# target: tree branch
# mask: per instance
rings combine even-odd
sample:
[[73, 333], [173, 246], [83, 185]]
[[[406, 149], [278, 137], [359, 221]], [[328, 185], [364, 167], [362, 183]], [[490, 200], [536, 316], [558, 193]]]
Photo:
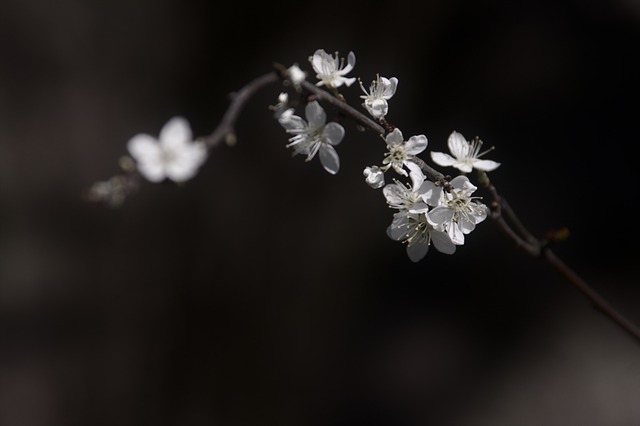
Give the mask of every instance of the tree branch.
[[[493, 197], [491, 217], [505, 236], [526, 253], [533, 257], [541, 257], [569, 283], [577, 289], [599, 310], [610, 318], [632, 336], [640, 341], [640, 329], [624, 317], [619, 311], [614, 308], [582, 278], [559, 258], [555, 254], [547, 245], [547, 242], [543, 242], [535, 238], [527, 229], [503, 197], [497, 191], [488, 178], [485, 175], [481, 181]], [[515, 229], [505, 219], [505, 214]]]
[[250, 98], [261, 88], [279, 81], [278, 75], [274, 72], [270, 72], [251, 81], [237, 92], [230, 94], [232, 100], [220, 123], [213, 132], [209, 136], [202, 139], [209, 148], [216, 146], [224, 139], [232, 144], [235, 140], [235, 123], [240, 113]]

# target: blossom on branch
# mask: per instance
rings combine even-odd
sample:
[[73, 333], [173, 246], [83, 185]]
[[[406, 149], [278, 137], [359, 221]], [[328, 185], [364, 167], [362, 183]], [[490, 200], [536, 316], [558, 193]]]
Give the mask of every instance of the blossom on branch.
[[129, 152], [136, 162], [137, 168], [141, 175], [151, 182], [160, 182], [167, 178], [176, 182], [183, 182], [191, 178], [196, 174], [198, 169], [205, 161], [207, 157], [207, 149], [205, 143], [193, 141], [191, 129], [187, 120], [181, 117], [174, 117], [162, 127], [158, 139], [146, 134], [138, 134], [129, 140], [127, 146]]
[[423, 214], [414, 214], [407, 211], [401, 211], [394, 214], [392, 223], [387, 229], [387, 235], [393, 240], [403, 242], [407, 244], [406, 250], [407, 254], [411, 261], [418, 262], [427, 254], [429, 247], [432, 243], [437, 250], [446, 254], [451, 254], [455, 253], [456, 247], [446, 233], [436, 229], [428, 222], [427, 217]]
[[346, 67], [343, 60], [340, 60], [337, 51], [333, 57], [327, 53], [322, 49], [318, 49], [310, 59], [311, 64], [314, 70], [317, 74], [316, 76], [320, 81], [315, 85], [320, 86], [325, 85], [331, 88], [337, 88], [344, 84], [349, 87], [357, 79], [344, 77], [344, 75], [351, 71], [355, 65], [355, 54], [349, 51]]
[[375, 189], [379, 189], [385, 185], [384, 170], [376, 166], [368, 166], [364, 169], [363, 174], [368, 185]]
[[[398, 182], [384, 186], [383, 193], [389, 206], [399, 211], [393, 215], [393, 220], [387, 231], [387, 236], [396, 241], [401, 241], [407, 244], [406, 252], [412, 262], [418, 262], [426, 255], [431, 244], [440, 252], [448, 254], [453, 254], [457, 248], [448, 235], [443, 229], [438, 229], [431, 224], [427, 216], [429, 209], [428, 203], [434, 199], [434, 187], [432, 182], [426, 180], [419, 167], [415, 166], [410, 167], [412, 184], [408, 187]], [[439, 191], [435, 196], [436, 201], [440, 199]]]
[[300, 91], [300, 86], [306, 78], [306, 72], [300, 69], [298, 65], [294, 64], [287, 69], [288, 76], [290, 81], [294, 86], [296, 90]]
[[360, 97], [365, 100], [363, 104], [369, 113], [373, 118], [378, 119], [385, 117], [388, 112], [388, 100], [395, 94], [398, 82], [398, 79], [394, 77], [389, 79], [379, 76], [371, 83], [369, 91], [368, 93], [360, 81], [361, 90], [366, 94]]
[[305, 114], [307, 121], [293, 113], [293, 109], [289, 109], [281, 114], [278, 120], [287, 133], [295, 135], [289, 139], [290, 143], [285, 146], [294, 148], [293, 155], [302, 154], [307, 156], [306, 161], [311, 161], [315, 155], [319, 154], [320, 161], [325, 170], [331, 174], [337, 174], [340, 166], [339, 157], [334, 147], [342, 141], [345, 132], [343, 127], [339, 124], [334, 122], [326, 123], [326, 113], [320, 104], [316, 101], [312, 101], [305, 107]]
[[399, 174], [405, 176], [409, 175], [402, 167], [410, 164], [414, 164], [411, 160], [412, 158], [426, 149], [428, 142], [426, 136], [422, 135], [413, 136], [406, 142], [400, 129], [396, 128], [385, 137], [388, 151], [386, 156], [383, 161], [383, 169], [387, 170], [391, 166]]
[[431, 152], [432, 160], [438, 165], [447, 167], [450, 166], [456, 168], [465, 173], [471, 172], [473, 168], [482, 171], [491, 171], [500, 166], [500, 163], [490, 160], [482, 160], [478, 159], [492, 149], [479, 153], [483, 141], [477, 138], [470, 143], [466, 140], [462, 134], [455, 131], [448, 137], [448, 147], [453, 156], [446, 153], [436, 152]]
[[441, 203], [426, 214], [430, 224], [436, 229], [446, 232], [449, 236], [454, 244], [459, 245], [464, 244], [464, 235], [470, 233], [475, 229], [475, 225], [483, 221], [487, 218], [488, 209], [486, 205], [476, 202], [472, 194], [478, 188], [471, 183], [467, 177], [462, 175], [451, 180], [450, 185], [452, 189], [450, 192], [442, 192]]

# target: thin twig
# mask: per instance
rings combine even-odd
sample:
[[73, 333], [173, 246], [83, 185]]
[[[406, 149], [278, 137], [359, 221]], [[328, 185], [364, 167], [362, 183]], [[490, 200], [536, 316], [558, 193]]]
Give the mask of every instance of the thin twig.
[[235, 132], [234, 126], [241, 111], [250, 98], [261, 88], [279, 81], [278, 75], [274, 72], [270, 72], [253, 80], [237, 92], [231, 94], [232, 101], [218, 126], [216, 128], [211, 135], [203, 139], [208, 147], [213, 147], [220, 143], [223, 139], [229, 141], [229, 138], [235, 138]]
[[593, 289], [577, 274], [560, 259], [555, 254], [551, 249], [547, 248], [541, 251], [544, 259], [571, 284], [590, 300], [594, 306], [618, 324], [626, 331], [640, 341], [640, 329], [624, 317]]
[[[559, 258], [555, 254], [551, 249], [532, 235], [522, 223], [516, 214], [503, 197], [497, 191], [489, 179], [485, 178], [482, 183], [489, 191], [494, 199], [492, 206], [492, 218], [503, 233], [509, 239], [518, 247], [533, 257], [541, 257], [567, 281], [589, 299], [593, 306], [606, 315], [631, 335], [640, 341], [640, 330], [613, 307], [582, 278]], [[509, 220], [518, 232], [516, 232], [506, 220], [502, 213], [506, 213]]]
[[[589, 299], [594, 306], [609, 317], [631, 335], [640, 341], [640, 331], [636, 326], [626, 319], [601, 296], [594, 290], [585, 281], [554, 254], [546, 244], [535, 238], [523, 224], [506, 200], [500, 195], [486, 175], [480, 180], [493, 197], [491, 217], [505, 236], [526, 253], [533, 257], [541, 257], [567, 281]], [[260, 88], [276, 82], [281, 79], [290, 83], [287, 69], [279, 64], [274, 64], [275, 72], [268, 73], [251, 81], [239, 91], [232, 95], [232, 101], [218, 126], [211, 135], [204, 139], [209, 147], [215, 146], [224, 139], [228, 141], [235, 136], [234, 125], [242, 109], [246, 103]], [[365, 128], [380, 136], [384, 136], [387, 132], [385, 128], [348, 104], [343, 100], [304, 80], [299, 86], [314, 96], [319, 100], [330, 105], [355, 122]], [[413, 160], [419, 165], [429, 179], [437, 183], [446, 184], [449, 178], [431, 167], [417, 157]]]

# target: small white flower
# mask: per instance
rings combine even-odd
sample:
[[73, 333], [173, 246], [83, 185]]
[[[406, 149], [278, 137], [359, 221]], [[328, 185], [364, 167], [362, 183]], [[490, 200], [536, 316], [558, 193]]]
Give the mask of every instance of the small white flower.
[[424, 185], [425, 181], [425, 177], [418, 166], [411, 168], [411, 175], [412, 184], [408, 187], [397, 181], [395, 183], [386, 185], [383, 189], [383, 193], [390, 207], [400, 210], [405, 210], [411, 213], [426, 213], [429, 208], [424, 199], [424, 190], [428, 189], [428, 186]]
[[405, 211], [401, 211], [394, 214], [392, 223], [387, 229], [387, 235], [392, 239], [396, 241], [401, 241], [407, 244], [406, 250], [407, 254], [411, 261], [416, 262], [420, 260], [427, 254], [430, 244], [433, 243], [434, 247], [439, 251], [446, 254], [453, 254], [457, 248], [446, 233], [436, 229], [428, 222], [427, 217], [423, 214], [416, 214]]
[[288, 73], [289, 79], [296, 89], [296, 90], [300, 90], [300, 86], [302, 82], [306, 80], [306, 73], [302, 70], [295, 64], [288, 68]]
[[207, 149], [204, 143], [192, 140], [192, 132], [186, 119], [179, 117], [174, 117], [163, 126], [157, 139], [147, 134], [138, 134], [129, 140], [127, 146], [129, 152], [136, 162], [139, 172], [148, 180], [152, 182], [159, 182], [167, 178], [177, 182], [182, 182], [191, 178], [196, 174], [199, 167], [203, 164], [207, 157]]
[[320, 80], [316, 86], [326, 85], [327, 87], [336, 88], [344, 84], [349, 87], [357, 79], [344, 77], [344, 75], [351, 71], [355, 65], [355, 53], [349, 52], [347, 59], [347, 64], [345, 67], [343, 62], [339, 59], [337, 51], [333, 57], [327, 53], [322, 49], [318, 49], [310, 59], [311, 64], [314, 70], [317, 74], [316, 77]]
[[366, 167], [363, 172], [367, 184], [375, 189], [379, 189], [385, 185], [384, 171], [377, 166], [372, 166], [370, 167]]
[[383, 161], [384, 171], [391, 167], [399, 174], [405, 176], [409, 175], [402, 167], [411, 164], [415, 164], [411, 160], [412, 158], [426, 149], [428, 142], [426, 136], [422, 135], [412, 136], [408, 141], [404, 141], [403, 133], [397, 128], [385, 136], [388, 151]]
[[435, 152], [431, 152], [432, 160], [439, 165], [447, 167], [450, 166], [456, 168], [465, 173], [471, 172], [473, 168], [483, 171], [491, 171], [497, 168], [501, 164], [491, 160], [480, 160], [479, 158], [490, 150], [479, 153], [482, 143], [482, 141], [477, 138], [470, 143], [466, 140], [462, 134], [455, 131], [449, 136], [448, 143], [449, 149], [453, 157], [447, 153]]
[[325, 170], [332, 174], [336, 174], [339, 170], [340, 164], [338, 155], [334, 148], [337, 145], [341, 142], [344, 136], [344, 128], [339, 124], [334, 122], [326, 123], [326, 114], [324, 110], [316, 100], [307, 104], [305, 111], [306, 121], [300, 117], [293, 114], [293, 110], [287, 110], [279, 117], [279, 122], [289, 134], [295, 135], [289, 139], [290, 143], [286, 147], [293, 147], [294, 151], [294, 155], [299, 154], [307, 155], [306, 161], [311, 161], [316, 154], [319, 154], [320, 161]]
[[475, 229], [475, 225], [485, 220], [487, 216], [488, 209], [486, 205], [473, 201], [472, 193], [478, 188], [469, 182], [469, 179], [465, 176], [459, 176], [450, 181], [452, 189], [451, 192], [444, 192], [441, 201], [442, 204], [434, 208], [427, 213], [428, 220], [436, 229], [447, 232], [453, 243], [457, 245], [464, 245], [464, 235], [470, 233]]
[[278, 103], [274, 106], [270, 106], [269, 108], [274, 111], [274, 118], [279, 119], [288, 109], [292, 110], [288, 113], [293, 115], [293, 109], [289, 108], [289, 104], [288, 95], [286, 92], [281, 92], [278, 97]]
[[365, 100], [363, 104], [371, 116], [377, 119], [381, 118], [387, 115], [388, 111], [388, 100], [395, 94], [398, 82], [398, 79], [394, 77], [390, 79], [378, 76], [371, 84], [368, 93], [360, 81], [361, 90], [366, 94], [360, 97]]

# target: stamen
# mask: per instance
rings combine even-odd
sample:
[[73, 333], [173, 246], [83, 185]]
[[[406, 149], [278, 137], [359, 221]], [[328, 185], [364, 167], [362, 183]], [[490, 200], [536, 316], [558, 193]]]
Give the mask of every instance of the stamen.
[[476, 159], [477, 158], [480, 157], [491, 151], [495, 149], [495, 146], [493, 146], [491, 147], [477, 155]]

